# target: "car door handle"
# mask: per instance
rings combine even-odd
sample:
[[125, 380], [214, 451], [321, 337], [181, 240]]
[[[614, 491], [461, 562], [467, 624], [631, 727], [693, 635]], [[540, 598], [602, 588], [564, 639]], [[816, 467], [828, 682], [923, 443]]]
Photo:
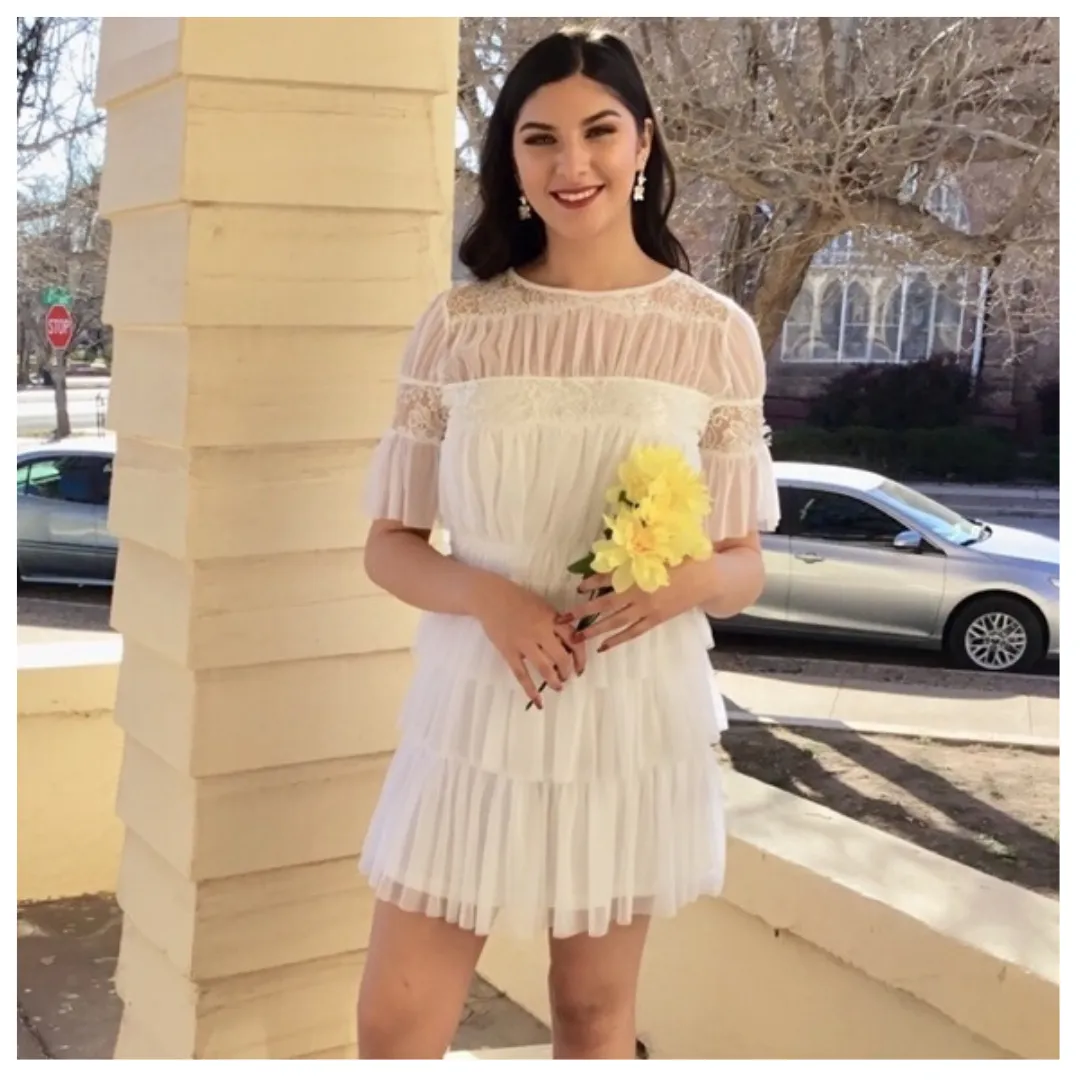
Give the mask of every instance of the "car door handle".
[[819, 563], [825, 561], [825, 557], [814, 553], [802, 553], [796, 555], [795, 558], [804, 563], [811, 564]]

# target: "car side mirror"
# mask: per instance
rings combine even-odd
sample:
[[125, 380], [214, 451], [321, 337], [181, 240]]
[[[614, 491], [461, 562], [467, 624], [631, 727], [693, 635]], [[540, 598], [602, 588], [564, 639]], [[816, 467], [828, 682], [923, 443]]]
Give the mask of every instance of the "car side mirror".
[[904, 530], [898, 534], [894, 539], [893, 544], [894, 549], [902, 551], [909, 551], [916, 552], [920, 550], [922, 546], [922, 537], [917, 531], [911, 530]]

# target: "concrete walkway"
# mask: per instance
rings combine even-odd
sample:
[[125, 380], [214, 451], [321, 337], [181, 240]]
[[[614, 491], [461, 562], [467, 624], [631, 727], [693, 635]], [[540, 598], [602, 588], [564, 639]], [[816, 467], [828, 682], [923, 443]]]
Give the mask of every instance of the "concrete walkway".
[[1051, 747], [1059, 745], [1059, 705], [1057, 680], [1046, 678], [1023, 678], [1005, 681], [988, 676], [984, 685], [964, 677], [949, 679], [955, 673], [927, 670], [925, 683], [888, 681], [865, 677], [864, 665], [851, 665], [852, 674], [832, 672], [794, 676], [733, 671], [717, 671], [718, 686], [727, 704], [729, 721], [773, 723], [850, 729], [866, 733], [906, 735], [960, 741], [981, 741], [1018, 746]]

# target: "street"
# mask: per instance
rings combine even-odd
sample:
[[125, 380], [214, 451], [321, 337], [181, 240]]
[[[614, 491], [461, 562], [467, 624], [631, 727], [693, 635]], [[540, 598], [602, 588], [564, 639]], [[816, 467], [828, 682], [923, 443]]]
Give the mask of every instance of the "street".
[[[109, 634], [109, 609], [111, 590], [103, 588], [21, 585], [18, 597], [18, 643], [27, 644]], [[717, 642], [718, 651], [796, 657], [859, 661], [931, 667], [941, 667], [944, 663], [942, 656], [934, 652], [902, 648], [815, 642], [808, 640], [733, 634], [726, 636]], [[997, 518], [1004, 525], [1028, 529], [1053, 537], [1059, 537], [1059, 520], [1055, 518]], [[1058, 662], [1049, 662], [1040, 666], [1037, 673], [1056, 677], [1059, 672]]]
[[[55, 394], [53, 388], [35, 387], [17, 391], [17, 433], [19, 437], [43, 436], [54, 430], [56, 421]], [[99, 410], [103, 419], [108, 405], [108, 387], [80, 385], [76, 383], [68, 386], [68, 407], [72, 431], [93, 431], [97, 428]]]

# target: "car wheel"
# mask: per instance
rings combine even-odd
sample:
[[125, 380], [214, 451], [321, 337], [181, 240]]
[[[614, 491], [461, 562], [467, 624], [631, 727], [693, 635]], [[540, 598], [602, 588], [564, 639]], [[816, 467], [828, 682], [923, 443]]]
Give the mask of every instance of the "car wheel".
[[1008, 596], [987, 596], [975, 599], [963, 607], [954, 618], [947, 637], [946, 646], [951, 658], [958, 666], [993, 673], [1019, 673], [1031, 671], [1045, 656], [1045, 633], [1037, 612], [1024, 601]]

